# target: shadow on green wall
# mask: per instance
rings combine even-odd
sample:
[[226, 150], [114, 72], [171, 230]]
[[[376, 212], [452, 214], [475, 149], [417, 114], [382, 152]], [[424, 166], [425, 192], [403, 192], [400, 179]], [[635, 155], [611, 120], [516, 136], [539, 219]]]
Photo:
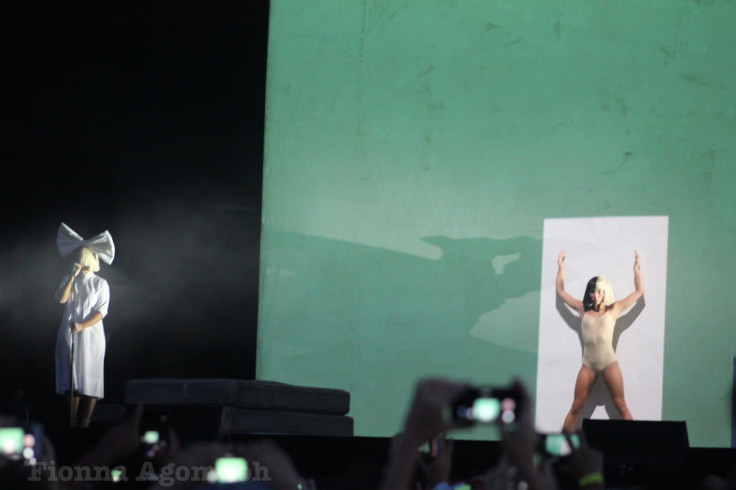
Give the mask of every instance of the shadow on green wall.
[[[528, 237], [517, 237], [508, 239], [476, 238], [455, 239], [442, 236], [427, 237], [422, 240], [442, 250], [437, 260], [371, 246], [300, 234], [264, 230], [262, 248], [261, 321], [262, 335], [269, 337], [276, 330], [280, 339], [290, 339], [289, 332], [309, 332], [308, 345], [300, 344], [300, 351], [337, 347], [352, 353], [349, 361], [372, 360], [382, 352], [400, 353], [410, 358], [424, 356], [431, 347], [475, 349], [480, 343], [483, 356], [517, 356], [520, 351], [512, 346], [480, 342], [469, 333], [481, 316], [504, 306], [510, 301], [539, 290], [541, 267], [541, 240]], [[539, 305], [537, 300], [527, 306], [534, 325], [525, 325], [535, 351]], [[527, 361], [536, 360], [536, 352], [524, 352]], [[322, 350], [315, 355], [327, 355]]]
[[[525, 237], [507, 239], [427, 237], [422, 240], [442, 251], [436, 259], [328, 238], [263, 230], [258, 347], [258, 377], [298, 384], [344, 388], [351, 392], [351, 415], [356, 419], [356, 434], [392, 435], [417, 378], [429, 375], [440, 375], [482, 383], [502, 384], [519, 375], [533, 387], [536, 375], [541, 265], [541, 240]], [[477, 324], [484, 328], [484, 336], [472, 331]]]
[[[476, 321], [480, 315], [490, 312], [502, 306], [510, 299], [519, 298], [531, 292], [539, 290], [540, 283], [542, 244], [540, 240], [522, 236], [508, 239], [476, 238], [466, 238], [456, 239], [440, 236], [431, 236], [422, 240], [441, 249], [442, 254], [439, 259], [431, 261], [429, 274], [434, 270], [440, 270], [447, 275], [447, 285], [453, 285], [465, 298], [465, 307], [462, 313], [466, 323]], [[528, 306], [538, 313], [538, 304]]]

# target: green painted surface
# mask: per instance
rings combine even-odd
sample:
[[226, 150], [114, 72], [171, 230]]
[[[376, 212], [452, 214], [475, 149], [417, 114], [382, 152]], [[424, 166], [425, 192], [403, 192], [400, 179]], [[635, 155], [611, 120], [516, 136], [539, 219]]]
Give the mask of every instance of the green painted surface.
[[[259, 379], [346, 389], [352, 393], [351, 412], [359, 435], [392, 435], [399, 427], [416, 377], [438, 373], [482, 383], [506, 383], [514, 374], [535, 387], [541, 262], [542, 238], [544, 218], [658, 215], [670, 216], [664, 379], [663, 419], [686, 420], [693, 446], [730, 445], [730, 386], [736, 334], [730, 296], [735, 262], [736, 112], [736, 3], [724, 0], [594, 1], [531, 0], [497, 1], [407, 0], [271, 0], [263, 209], [262, 259], [257, 370]], [[472, 328], [488, 313], [505, 320], [492, 336], [476, 337]]]

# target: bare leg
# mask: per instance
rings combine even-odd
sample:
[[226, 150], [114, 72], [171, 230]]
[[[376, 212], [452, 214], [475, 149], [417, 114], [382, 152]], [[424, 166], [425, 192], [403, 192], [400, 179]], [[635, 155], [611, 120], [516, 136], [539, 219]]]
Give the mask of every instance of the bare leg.
[[93, 397], [82, 395], [82, 406], [80, 426], [86, 428], [90, 426], [91, 418], [95, 408], [97, 399]]
[[633, 420], [633, 418], [627, 407], [624, 396], [623, 381], [622, 374], [618, 362], [614, 362], [605, 369], [603, 373], [604, 378], [610, 392], [613, 401], [619, 412], [622, 419], [625, 420]]
[[71, 398], [70, 403], [70, 427], [77, 427], [77, 418], [78, 410], [80, 402], [80, 396], [76, 393], [70, 393]]
[[563, 426], [563, 430], [567, 432], [573, 432], [576, 430], [578, 418], [584, 407], [595, 381], [595, 373], [589, 367], [582, 365], [578, 374], [575, 385], [574, 394], [574, 400], [571, 408], [565, 419]]

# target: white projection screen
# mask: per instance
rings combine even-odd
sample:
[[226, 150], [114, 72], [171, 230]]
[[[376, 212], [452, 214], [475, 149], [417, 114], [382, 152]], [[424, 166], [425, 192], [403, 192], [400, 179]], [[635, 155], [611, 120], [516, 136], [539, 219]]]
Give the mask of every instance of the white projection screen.
[[[562, 249], [566, 251], [565, 270], [565, 290], [577, 298], [582, 299], [588, 279], [601, 274], [611, 282], [615, 299], [621, 299], [634, 291], [633, 275], [634, 251], [638, 250], [645, 289], [644, 297], [618, 318], [614, 338], [614, 346], [624, 380], [624, 390], [628, 406], [635, 420], [661, 420], [662, 406], [666, 284], [668, 241], [668, 216], [648, 216], [644, 217], [626, 217], [546, 219], [544, 223], [543, 254], [536, 401], [536, 429], [545, 432], [558, 432], [572, 403], [575, 380], [581, 365], [582, 343], [579, 316], [558, 299], [555, 290], [558, 254]], [[604, 419], [620, 418], [612, 403], [603, 379], [600, 375], [578, 423], [585, 418]]]

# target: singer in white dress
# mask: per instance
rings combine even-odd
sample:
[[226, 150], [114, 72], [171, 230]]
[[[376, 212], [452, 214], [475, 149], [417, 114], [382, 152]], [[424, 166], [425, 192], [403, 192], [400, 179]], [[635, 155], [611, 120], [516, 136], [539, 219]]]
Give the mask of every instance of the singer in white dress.
[[103, 319], [107, 315], [110, 297], [110, 289], [106, 280], [95, 274], [99, 269], [99, 256], [85, 245], [79, 248], [79, 260], [75, 262], [71, 273], [64, 277], [56, 294], [56, 299], [65, 306], [57, 337], [55, 353], [56, 377], [56, 391], [60, 394], [69, 394], [71, 388], [71, 422], [73, 426], [88, 427], [98, 399], [104, 398], [104, 362], [106, 343]]

